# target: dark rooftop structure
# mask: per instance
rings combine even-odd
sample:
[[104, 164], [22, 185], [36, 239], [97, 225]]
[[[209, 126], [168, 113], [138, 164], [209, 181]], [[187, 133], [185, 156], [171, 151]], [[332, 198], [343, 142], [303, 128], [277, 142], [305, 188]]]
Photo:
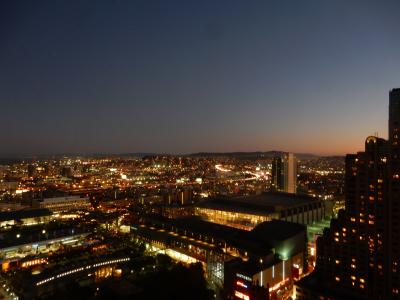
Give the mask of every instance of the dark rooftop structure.
[[[279, 252], [284, 248], [286, 252], [295, 253], [305, 249], [295, 249], [293, 245], [299, 245], [304, 246], [306, 238], [306, 227], [300, 224], [277, 220], [273, 220], [268, 222], [264, 222], [258, 225], [251, 231], [244, 230], [205, 221], [198, 217], [185, 217], [174, 219], [169, 219], [162, 217], [151, 216], [149, 219], [150, 223], [156, 226], [161, 226], [166, 229], [182, 233], [185, 235], [190, 235], [206, 237], [212, 237], [213, 240], [222, 242], [258, 257], [270, 254], [272, 250]], [[154, 232], [155, 235], [167, 235], [167, 232]]]
[[250, 230], [262, 222], [275, 219], [308, 225], [321, 220], [332, 214], [332, 203], [329, 201], [324, 201], [320, 199], [306, 195], [301, 195], [279, 192], [265, 192], [257, 195], [226, 197], [217, 197], [200, 203], [195, 207], [194, 211], [196, 215], [213, 222], [238, 228]]
[[46, 228], [45, 234], [43, 231], [44, 227], [39, 225], [31, 226], [26, 226], [22, 228], [8, 230], [4, 232], [0, 235], [0, 249], [2, 252], [5, 248], [12, 247], [18, 247], [24, 245], [62, 238], [68, 237], [76, 235], [87, 234], [93, 229], [93, 225], [79, 226], [65, 225], [63, 224], [59, 226], [56, 224], [52, 226], [55, 228]]
[[305, 226], [295, 223], [277, 220], [273, 220], [269, 222], [264, 222], [256, 226], [250, 233], [254, 238], [267, 239], [269, 240], [280, 241], [287, 239], [296, 234], [305, 230]]
[[311, 204], [319, 203], [321, 200], [305, 195], [300, 195], [278, 192], [265, 192], [257, 195], [233, 197], [222, 197], [213, 199], [199, 204], [198, 207], [232, 211], [240, 211], [246, 213], [256, 213], [258, 214], [263, 213], [269, 214], [296, 207]]
[[42, 208], [38, 208], [40, 209], [26, 209], [14, 211], [10, 211], [0, 212], [0, 222], [14, 220], [19, 220], [31, 218], [36, 218], [50, 216], [52, 215], [52, 212], [48, 209]]
[[183, 217], [175, 219], [170, 219], [157, 215], [143, 216], [141, 225], [132, 225], [132, 233], [139, 239], [147, 243], [147, 247], [154, 247], [152, 251], [164, 250], [166, 254], [171, 255], [175, 259], [190, 263], [190, 258], [205, 263], [207, 275], [218, 285], [223, 285], [225, 290], [230, 292], [232, 287], [236, 286], [235, 278], [240, 274], [248, 281], [256, 285], [261, 284], [265, 286], [270, 283], [274, 285], [284, 281], [292, 276], [293, 272], [292, 266], [297, 265], [297, 269], [306, 267], [307, 240], [306, 226], [301, 224], [279, 220], [271, 220], [259, 223], [251, 230], [242, 229], [207, 221], [199, 217]]

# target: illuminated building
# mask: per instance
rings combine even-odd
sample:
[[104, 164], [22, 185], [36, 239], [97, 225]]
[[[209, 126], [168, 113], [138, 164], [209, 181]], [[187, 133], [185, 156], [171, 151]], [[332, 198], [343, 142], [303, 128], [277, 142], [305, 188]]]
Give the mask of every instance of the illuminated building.
[[43, 258], [37, 258], [31, 259], [33, 258], [25, 260], [24, 260], [20, 262], [21, 269], [22, 268], [28, 268], [34, 266], [43, 264], [47, 263], [47, 259]]
[[65, 211], [74, 210], [87, 209], [91, 207], [91, 204], [88, 197], [70, 196], [66, 197], [62, 197], [46, 198], [41, 201], [39, 201], [39, 205], [41, 208], [45, 208], [49, 209], [55, 213]]
[[54, 252], [64, 247], [69, 246], [79, 245], [83, 243], [85, 237], [89, 234], [89, 229], [69, 227], [52, 230], [46, 230], [38, 228], [30, 228], [24, 227], [23, 229], [11, 230], [3, 233], [0, 239], [0, 259], [1, 263], [5, 263], [8, 260], [17, 260], [25, 257], [42, 253]]
[[321, 220], [327, 216], [331, 216], [332, 210], [329, 206], [330, 202], [321, 200], [307, 196], [284, 193], [269, 192], [256, 195], [239, 197], [219, 198], [214, 199], [198, 204], [195, 208], [194, 214], [208, 221], [247, 230], [250, 230], [258, 224], [275, 219], [308, 225]]
[[153, 217], [148, 219], [147, 223], [139, 226], [132, 226], [131, 232], [139, 239], [148, 243], [149, 250], [161, 252], [169, 255], [175, 259], [188, 263], [197, 261], [202, 262], [205, 267], [208, 276], [213, 282], [223, 287], [230, 294], [234, 295], [236, 284], [236, 273], [247, 277], [250, 285], [279, 288], [293, 278], [301, 275], [306, 265], [307, 248], [306, 243], [306, 227], [299, 224], [275, 220], [262, 223], [250, 231], [243, 230], [204, 221], [198, 218], [189, 217], [172, 220], [170, 219]]
[[268, 291], [266, 287], [261, 287], [257, 285], [252, 284], [243, 282], [243, 280], [239, 278], [236, 282], [234, 293], [230, 295], [227, 295], [227, 299], [233, 299], [254, 300], [266, 300], [270, 299]]
[[272, 179], [271, 181], [272, 189], [275, 190], [288, 193], [296, 193], [297, 185], [297, 162], [296, 158], [293, 153], [287, 153], [279, 157], [275, 157], [272, 162]]
[[[55, 263], [44, 266], [43, 270], [40, 272], [34, 272], [25, 278], [25, 280], [16, 281], [12, 287], [16, 291], [17, 295], [23, 299], [34, 299], [39, 298], [42, 296], [50, 296], [54, 292], [59, 289], [65, 288], [71, 280], [97, 280], [101, 278], [106, 278], [111, 276], [120, 277], [121, 275], [121, 269], [117, 267], [126, 265], [131, 261], [131, 257], [129, 255], [122, 253], [112, 253], [107, 255], [88, 257], [84, 257], [72, 260], [69, 264], [61, 263], [59, 264]], [[36, 262], [33, 260], [33, 264], [23, 268], [28, 268], [34, 266]]]
[[399, 222], [400, 212], [400, 88], [390, 91], [389, 120], [389, 140], [371, 136], [366, 139], [364, 152], [360, 152], [346, 156], [345, 195], [345, 210], [340, 211], [337, 220], [332, 220], [330, 228], [325, 230], [323, 236], [317, 240], [317, 259], [315, 271], [309, 276], [300, 281], [296, 289], [296, 299], [399, 299], [400, 283], [400, 243], [400, 226]]
[[14, 211], [10, 211], [0, 212], [0, 228], [5, 227], [16, 225], [33, 225], [47, 223], [51, 220], [52, 216], [52, 212], [49, 210], [44, 208], [42, 209], [27, 209]]

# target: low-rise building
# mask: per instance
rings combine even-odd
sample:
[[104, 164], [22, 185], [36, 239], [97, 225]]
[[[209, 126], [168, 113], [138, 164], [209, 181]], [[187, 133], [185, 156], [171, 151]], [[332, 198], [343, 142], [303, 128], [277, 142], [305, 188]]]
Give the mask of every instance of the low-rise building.
[[298, 195], [286, 193], [274, 192], [266, 192], [258, 195], [234, 197], [221, 197], [202, 202], [195, 207], [194, 214], [208, 221], [237, 228], [241, 229], [250, 230], [262, 222], [274, 220], [280, 220], [298, 223], [308, 225], [321, 220], [332, 214], [332, 202], [320, 200], [306, 195]]
[[27, 209], [12, 211], [4, 211], [0, 212], [0, 228], [12, 226], [17, 225], [33, 225], [46, 223], [50, 221], [52, 217], [52, 213], [49, 209], [43, 208], [38, 209]]
[[74, 210], [87, 209], [91, 207], [90, 199], [87, 197], [71, 196], [68, 196], [64, 197], [44, 198], [43, 200], [39, 201], [39, 207], [41, 208], [45, 208], [49, 209], [55, 213], [61, 212], [64, 211]]
[[262, 223], [258, 225], [251, 231], [244, 230], [208, 222], [195, 217], [188, 217], [176, 219], [158, 218], [153, 217], [144, 224], [137, 226], [132, 226], [131, 232], [139, 239], [146, 242], [149, 250], [165, 253], [176, 259], [187, 263], [202, 262], [211, 281], [220, 286], [230, 295], [234, 295], [236, 288], [237, 274], [241, 274], [248, 279], [250, 285], [254, 286], [269, 287], [271, 292], [301, 275], [307, 264], [307, 245], [306, 226], [299, 224], [276, 220]]
[[49, 253], [54, 252], [66, 246], [74, 246], [82, 244], [86, 236], [89, 235], [91, 228], [77, 227], [63, 227], [45, 230], [43, 226], [33, 226], [14, 229], [3, 232], [0, 235], [0, 261], [3, 269], [8, 267], [8, 263], [11, 261], [16, 261], [25, 257], [42, 253]]

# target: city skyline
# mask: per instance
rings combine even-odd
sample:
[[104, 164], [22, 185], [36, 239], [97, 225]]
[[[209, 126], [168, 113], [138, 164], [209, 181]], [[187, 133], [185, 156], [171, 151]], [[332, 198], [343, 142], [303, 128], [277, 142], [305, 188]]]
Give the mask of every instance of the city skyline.
[[113, 300], [143, 299], [240, 300], [283, 300], [400, 299], [400, 4], [399, 0], [272, 1], [258, 0], [171, 1], [50, 0], [34, 1], [14, 0], [0, 3], [0, 252], [0, 300], [36, 299]]
[[378, 132], [381, 137], [387, 137], [387, 92], [400, 85], [399, 36], [400, 21], [395, 13], [400, 7], [398, 2], [361, 1], [326, 3], [317, 2], [276, 4], [263, 2], [217, 2], [189, 3], [171, 2], [133, 3], [87, 2], [77, 3], [45, 1], [33, 4], [14, 1], [2, 5], [0, 36], [3, 44], [0, 48], [0, 96], [3, 106], [0, 116], [2, 146], [0, 156], [72, 153], [123, 153], [144, 152], [178, 154], [201, 152], [265, 151], [275, 150], [326, 155], [342, 155], [363, 150], [362, 137]]

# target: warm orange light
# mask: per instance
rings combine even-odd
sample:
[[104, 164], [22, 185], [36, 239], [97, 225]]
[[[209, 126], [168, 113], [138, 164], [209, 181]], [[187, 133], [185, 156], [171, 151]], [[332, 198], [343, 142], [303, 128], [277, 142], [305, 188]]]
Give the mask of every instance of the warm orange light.
[[238, 281], [235, 283], [239, 286], [246, 288], [249, 287], [247, 285], [240, 281]]
[[247, 295], [238, 291], [235, 291], [235, 296], [239, 298], [240, 299], [246, 300], [250, 300], [250, 297]]

